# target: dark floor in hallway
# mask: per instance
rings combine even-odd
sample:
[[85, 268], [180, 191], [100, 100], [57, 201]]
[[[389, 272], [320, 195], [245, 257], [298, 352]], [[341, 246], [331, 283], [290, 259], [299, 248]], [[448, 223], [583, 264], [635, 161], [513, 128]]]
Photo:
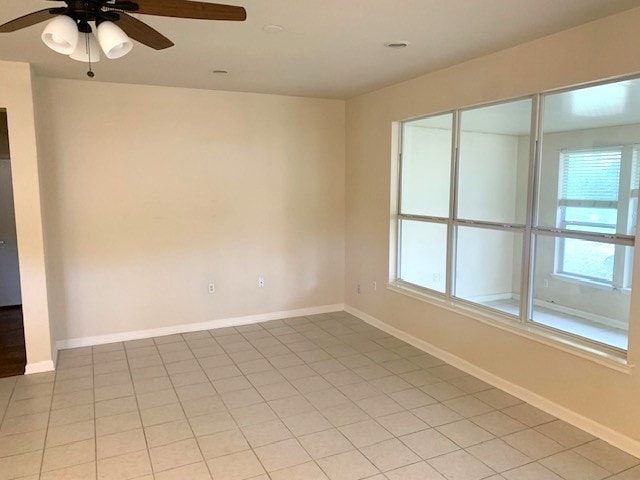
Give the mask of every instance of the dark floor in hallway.
[[21, 306], [13, 307], [0, 307], [0, 378], [24, 374], [26, 362], [26, 355], [24, 333], [22, 310]]

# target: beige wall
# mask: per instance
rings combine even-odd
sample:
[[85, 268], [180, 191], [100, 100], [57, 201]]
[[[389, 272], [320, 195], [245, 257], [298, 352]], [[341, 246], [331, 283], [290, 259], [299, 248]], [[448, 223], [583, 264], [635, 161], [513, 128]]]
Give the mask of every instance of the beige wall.
[[35, 127], [31, 69], [27, 64], [8, 62], [0, 62], [0, 108], [6, 109], [8, 118], [9, 140], [11, 147], [12, 172], [22, 296], [27, 356], [27, 371], [47, 370], [53, 368], [47, 288], [39, 186], [38, 158]]
[[[344, 183], [345, 105], [343, 101], [47, 79], [37, 82], [37, 106], [45, 207], [49, 269], [55, 281], [51, 288], [52, 317], [56, 327], [57, 341], [342, 303], [344, 290]], [[265, 276], [266, 288], [258, 289], [258, 275]], [[207, 284], [215, 281], [216, 293], [208, 295]]]
[[[390, 242], [390, 197], [392, 142], [392, 122], [416, 116], [535, 93], [544, 90], [640, 71], [640, 56], [636, 47], [640, 41], [640, 9], [636, 9], [491, 55], [349, 100], [347, 104], [347, 172], [346, 301], [349, 305], [419, 338], [488, 372], [636, 440], [640, 440], [640, 374], [634, 369], [627, 374], [478, 321], [469, 317], [417, 300], [384, 288], [371, 289], [373, 280], [382, 286], [389, 277]], [[632, 297], [630, 360], [634, 364], [640, 353], [639, 290]], [[636, 262], [636, 285], [640, 284], [640, 262]], [[364, 286], [361, 295], [355, 292], [358, 283]]]

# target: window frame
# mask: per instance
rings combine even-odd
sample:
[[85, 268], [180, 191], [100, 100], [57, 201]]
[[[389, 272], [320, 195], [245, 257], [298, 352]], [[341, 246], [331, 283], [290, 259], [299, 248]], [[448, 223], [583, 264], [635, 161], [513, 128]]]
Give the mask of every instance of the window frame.
[[[616, 249], [635, 248], [635, 228], [632, 234], [620, 233], [608, 234], [570, 230], [566, 228], [542, 226], [538, 224], [539, 212], [538, 202], [542, 149], [542, 124], [544, 109], [544, 101], [547, 96], [602, 85], [638, 79], [640, 74], [559, 89], [415, 117], [394, 123], [396, 131], [397, 170], [394, 183], [397, 195], [392, 213], [392, 231], [391, 246], [395, 249], [390, 264], [390, 280], [388, 288], [453, 310], [491, 324], [573, 352], [590, 359], [601, 358], [608, 366], [626, 364], [629, 349], [619, 348], [562, 330], [536, 323], [532, 320], [533, 306], [533, 277], [535, 261], [535, 244], [537, 236], [552, 237], [557, 240], [568, 238], [591, 241], [603, 241], [616, 245]], [[527, 99], [532, 101], [526, 217], [525, 225], [497, 224], [467, 220], [457, 218], [458, 167], [459, 163], [460, 119], [462, 111], [518, 101]], [[523, 232], [523, 249], [522, 253], [520, 315], [516, 317], [483, 305], [455, 297], [455, 279], [456, 231], [458, 226], [511, 230], [514, 226]], [[440, 115], [453, 112], [452, 163], [450, 193], [450, 217], [424, 217], [401, 213], [403, 125], [407, 122]], [[402, 219], [446, 223], [448, 228], [446, 291], [442, 293], [404, 281], [398, 274], [400, 255], [400, 223]], [[634, 255], [626, 255], [624, 259], [624, 289], [628, 294], [633, 273]], [[635, 222], [638, 212], [638, 195], [637, 190], [629, 195], [628, 207], [631, 211], [627, 220]]]
[[[397, 206], [395, 226], [396, 232], [396, 264], [392, 274], [394, 278], [392, 282], [396, 285], [419, 291], [429, 296], [468, 308], [471, 307], [490, 315], [498, 314], [500, 319], [524, 324], [523, 312], [527, 310], [528, 296], [522, 289], [525, 284], [523, 279], [529, 275], [529, 269], [524, 262], [527, 250], [530, 246], [530, 228], [528, 220], [525, 224], [474, 220], [458, 217], [458, 196], [460, 153], [461, 117], [464, 112], [494, 106], [529, 100], [531, 104], [531, 132], [537, 124], [538, 108], [538, 95], [528, 95], [520, 97], [435, 113], [399, 121], [398, 146]], [[457, 255], [457, 232], [459, 227], [481, 228], [522, 234], [523, 250], [522, 254], [523, 262], [521, 270], [521, 297], [518, 316], [508, 313], [459, 297], [455, 296], [456, 282], [455, 276]], [[444, 115], [452, 113], [453, 121], [449, 194], [450, 192], [449, 218], [402, 213], [402, 205], [404, 125], [410, 122]], [[400, 276], [401, 248], [401, 220], [409, 220], [447, 224], [447, 239], [445, 283], [446, 287], [444, 293], [403, 280]], [[529, 155], [530, 160], [535, 150], [535, 142], [532, 134], [530, 138]], [[529, 212], [529, 206], [533, 201], [531, 189], [528, 187], [526, 212]], [[529, 162], [529, 178], [531, 175], [531, 162]]]
[[[448, 217], [431, 216], [415, 214], [403, 213], [402, 199], [403, 195], [403, 162], [404, 130], [401, 126], [398, 137], [398, 174], [396, 226], [396, 259], [395, 274], [396, 280], [410, 286], [418, 288], [430, 294], [437, 295], [449, 296], [450, 290], [449, 278], [452, 266], [449, 260], [452, 230], [452, 205], [454, 173], [457, 152], [456, 133], [458, 121], [457, 110], [449, 110], [402, 121], [401, 125], [414, 121], [448, 115], [452, 115], [451, 133], [452, 141], [450, 162], [449, 213]], [[441, 292], [437, 290], [411, 283], [400, 279], [402, 259], [401, 255], [402, 235], [402, 220], [407, 221], [415, 221], [436, 224], [445, 224], [447, 228], [447, 235], [445, 281], [445, 291]]]

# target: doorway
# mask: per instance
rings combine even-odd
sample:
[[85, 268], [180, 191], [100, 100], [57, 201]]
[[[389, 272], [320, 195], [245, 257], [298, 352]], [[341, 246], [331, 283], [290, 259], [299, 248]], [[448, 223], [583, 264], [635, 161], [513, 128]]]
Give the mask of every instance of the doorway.
[[0, 109], [0, 377], [4, 377], [24, 374], [26, 363], [26, 355], [20, 284], [20, 276], [18, 260], [18, 252], [11, 168], [11, 158], [9, 149], [7, 112]]

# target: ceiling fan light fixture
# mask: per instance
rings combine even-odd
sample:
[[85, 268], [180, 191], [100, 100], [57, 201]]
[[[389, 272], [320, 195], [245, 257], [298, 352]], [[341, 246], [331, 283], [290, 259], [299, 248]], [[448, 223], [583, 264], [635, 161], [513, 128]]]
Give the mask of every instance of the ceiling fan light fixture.
[[133, 44], [131, 40], [122, 29], [112, 22], [108, 21], [104, 21], [99, 24], [97, 30], [97, 35], [99, 43], [107, 58], [112, 59], [117, 59], [122, 57], [129, 53], [133, 48]]
[[100, 61], [100, 48], [97, 39], [93, 33], [81, 33], [75, 51], [69, 56], [74, 60], [87, 63], [96, 63]]
[[69, 55], [73, 53], [78, 43], [79, 33], [77, 23], [71, 17], [64, 15], [59, 15], [49, 22], [45, 28], [41, 37], [43, 42], [51, 49], [61, 54]]

